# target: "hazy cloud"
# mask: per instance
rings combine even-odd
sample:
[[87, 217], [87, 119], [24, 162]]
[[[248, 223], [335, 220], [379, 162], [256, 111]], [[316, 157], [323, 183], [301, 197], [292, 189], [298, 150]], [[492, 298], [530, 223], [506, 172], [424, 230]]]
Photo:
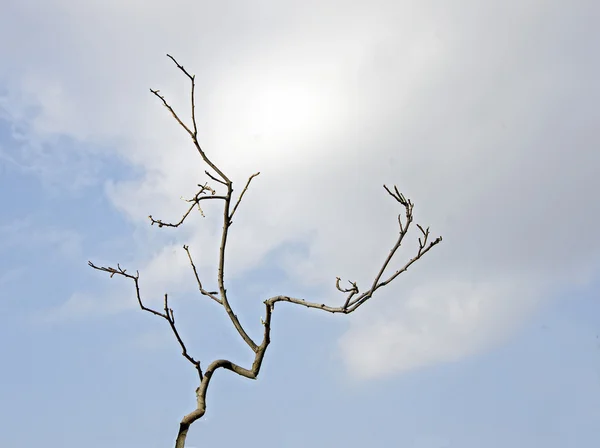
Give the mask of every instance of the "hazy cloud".
[[[147, 214], [176, 217], [183, 207], [177, 197], [193, 195], [196, 184], [205, 181], [197, 156], [183, 133], [146, 88], [158, 88], [187, 119], [188, 82], [162, 54], [169, 50], [198, 77], [198, 118], [205, 151], [235, 180], [237, 193], [249, 174], [260, 170], [233, 228], [230, 252], [233, 276], [258, 263], [270, 249], [298, 239], [308, 250], [285, 256], [284, 267], [299, 282], [331, 288], [336, 275], [356, 280], [364, 287], [385, 256], [397, 232], [394, 205], [380, 185], [393, 182], [416, 202], [416, 220], [444, 237], [444, 242], [385, 292], [386, 305], [356, 316], [339, 344], [349, 366], [362, 377], [376, 377], [432, 363], [456, 360], [501, 340], [555, 287], [586, 281], [598, 273], [600, 240], [588, 229], [600, 216], [598, 173], [600, 154], [595, 110], [599, 99], [599, 65], [594, 57], [597, 34], [591, 19], [598, 8], [594, 2], [578, 1], [563, 5], [537, 1], [508, 1], [491, 5], [464, 0], [444, 7], [435, 2], [380, 2], [348, 6], [346, 2], [319, 2], [319, 15], [312, 14], [311, 5], [229, 2], [201, 6], [193, 2], [158, 3], [86, 2], [36, 2], [35, 17], [44, 12], [58, 24], [54, 41], [32, 43], [26, 29], [16, 30], [3, 20], [5, 38], [20, 39], [30, 56], [0, 75], [7, 85], [35, 101], [39, 111], [31, 132], [63, 134], [82, 141], [113, 142], [114, 155], [142, 169], [139, 180], [108, 183], [107, 192], [116, 207], [138, 225], [148, 226]], [[146, 266], [154, 288], [178, 285], [186, 267], [177, 241], [164, 249], [149, 240], [139, 254], [155, 253]], [[202, 223], [182, 235], [204, 250], [219, 227], [217, 209]], [[202, 26], [204, 39], [190, 39], [192, 26]], [[39, 21], [18, 6], [12, 5], [33, 26]], [[12, 49], [2, 49], [3, 57], [17, 58]]]

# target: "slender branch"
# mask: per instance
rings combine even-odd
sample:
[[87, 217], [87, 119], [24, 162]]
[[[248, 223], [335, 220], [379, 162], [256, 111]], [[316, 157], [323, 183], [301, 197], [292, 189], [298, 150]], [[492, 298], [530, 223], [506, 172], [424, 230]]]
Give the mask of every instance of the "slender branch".
[[404, 197], [398, 190], [396, 186], [394, 186], [395, 194], [390, 191], [386, 185], [384, 185], [384, 189], [395, 199], [402, 205], [405, 207], [406, 223], [403, 227], [399, 213], [398, 218], [400, 228], [398, 240], [390, 252], [372, 283], [371, 291], [375, 289], [378, 282], [394, 255], [396, 251], [401, 245], [402, 241], [407, 233], [412, 222], [413, 218], [412, 211], [414, 206], [412, 202]]
[[203, 287], [201, 282], [195, 265], [193, 262], [188, 246], [184, 245], [183, 247], [187, 254], [195, 276], [199, 289], [202, 294], [207, 296], [219, 304], [223, 304], [221, 300], [216, 296], [217, 292], [212, 292], [206, 291]]
[[[220, 200], [224, 200], [227, 198], [225, 196], [215, 195], [216, 193], [214, 189], [205, 184], [206, 185], [197, 185], [201, 188], [192, 199], [183, 199], [187, 202], [191, 204], [187, 211], [183, 215], [179, 222], [175, 223], [169, 223], [154, 219], [152, 215], [148, 216], [151, 222], [151, 225], [158, 224], [158, 228], [167, 227], [171, 227], [176, 228], [183, 224], [185, 220], [189, 215], [195, 206], [197, 206], [200, 213], [203, 217], [205, 216], [200, 206], [200, 201], [205, 200], [216, 199]], [[201, 196], [202, 194], [206, 194], [206, 190], [211, 192], [211, 196]]]
[[164, 313], [148, 307], [144, 305], [140, 294], [139, 281], [139, 272], [136, 271], [136, 275], [127, 274], [126, 269], [122, 269], [118, 263], [116, 268], [98, 266], [88, 260], [88, 265], [94, 269], [110, 273], [111, 278], [116, 274], [133, 280], [135, 287], [137, 300], [141, 309], [155, 315], [163, 318], [167, 320], [176, 338], [182, 349], [182, 354], [188, 361], [194, 365], [198, 373], [201, 382], [203, 379], [203, 374], [200, 361], [196, 360], [188, 354], [188, 351], [175, 325], [174, 314], [173, 310], [168, 307], [168, 297], [165, 293], [164, 304]]
[[372, 296], [373, 292], [383, 286], [387, 285], [402, 273], [406, 271], [411, 265], [419, 259], [433, 247], [442, 241], [442, 237], [439, 237], [428, 245], [425, 249], [421, 251], [414, 257], [409, 260], [402, 268], [398, 270], [386, 280], [378, 283], [374, 288], [362, 294], [358, 297], [348, 303], [348, 311], [351, 312], [360, 306], [365, 302]]
[[224, 185], [227, 185], [227, 183], [215, 177], [209, 172], [206, 170], [205, 169], [205, 173], [213, 180]]
[[231, 220], [237, 209], [253, 178], [259, 175], [260, 173], [261, 172], [257, 172], [250, 176], [245, 187], [244, 188], [237, 201], [229, 217], [230, 225], [233, 224]]
[[228, 299], [224, 281], [225, 267], [225, 256], [228, 234], [231, 223], [229, 211], [231, 202], [231, 198], [233, 190], [231, 181], [226, 188], [228, 188], [225, 201], [224, 200], [223, 223], [219, 253], [218, 272], [218, 285], [222, 303], [233, 325], [242, 338], [251, 349], [255, 352], [258, 350], [258, 346], [247, 333], [241, 324], [237, 316], [232, 309]]
[[163, 97], [158, 92], [160, 91], [150, 89], [150, 91], [160, 99], [165, 107], [167, 107], [176, 120], [186, 131], [190, 136], [197, 150], [201, 156], [204, 162], [208, 164], [222, 179], [225, 183], [230, 184], [231, 182], [227, 176], [208, 158], [198, 142], [197, 135], [197, 124], [195, 114], [195, 106], [194, 102], [195, 90], [195, 76], [192, 75], [180, 64], [176, 60], [173, 56], [166, 54], [175, 64], [190, 80], [191, 84], [192, 100], [191, 104], [192, 112], [192, 122], [194, 131], [191, 131], [182, 121]]
[[200, 200], [221, 199], [221, 200], [225, 198], [222, 196], [210, 196], [208, 197], [204, 197], [200, 198], [193, 204], [192, 204], [177, 223], [168, 223], [161, 220], [154, 219], [152, 215], [147, 216], [151, 220], [151, 225], [158, 224], [158, 228], [166, 227], [170, 227], [174, 228], [178, 227], [183, 224], [185, 220], [189, 215], [193, 209], [195, 205], [198, 205], [198, 209], [202, 216], [205, 216], [199, 204]]
[[176, 65], [192, 82], [191, 91], [191, 109], [192, 119], [194, 130], [192, 137], [195, 138], [197, 137], [197, 126], [195, 116], [195, 75], [192, 75], [184, 69], [184, 67], [177, 62], [171, 55], [167, 54], [167, 55]]
[[194, 133], [190, 130], [186, 124], [184, 124], [172, 107], [168, 104], [164, 97], [165, 96], [160, 95], [159, 90], [156, 90], [150, 89], [151, 92], [160, 99], [165, 107], [170, 111], [172, 115], [175, 119], [185, 130], [192, 138], [193, 140], [194, 136]]
[[166, 318], [169, 323], [172, 330], [176, 338], [182, 349], [182, 354], [188, 361], [194, 365], [198, 373], [201, 382], [203, 378], [203, 374], [201, 368], [200, 361], [196, 360], [191, 356], [189, 355], [186, 347], [175, 325], [174, 313], [172, 309], [168, 307], [168, 297], [165, 293], [164, 303], [164, 307]]

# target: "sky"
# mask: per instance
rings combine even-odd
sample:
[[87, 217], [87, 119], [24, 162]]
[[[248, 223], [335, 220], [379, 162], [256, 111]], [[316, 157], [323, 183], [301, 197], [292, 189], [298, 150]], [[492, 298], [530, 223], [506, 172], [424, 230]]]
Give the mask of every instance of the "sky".
[[[545, 0], [291, 1], [7, 0], [0, 9], [0, 316], [0, 446], [152, 448], [173, 446], [180, 418], [195, 408], [196, 373], [183, 358], [166, 322], [138, 309], [131, 283], [88, 268], [86, 261], [140, 271], [141, 292], [148, 305], [158, 306], [167, 292], [188, 349], [205, 364], [222, 357], [248, 367], [254, 359], [220, 307], [199, 294], [182, 245], [188, 244], [206, 285], [215, 286], [220, 214], [218, 205], [205, 207], [178, 230], [150, 226], [148, 216], [176, 222], [200, 184], [210, 180], [188, 137], [148, 89], [157, 89], [189, 121], [189, 82], [165, 55], [170, 53], [196, 77], [196, 113], [200, 141], [208, 156], [231, 178], [238, 194], [251, 174], [259, 171], [236, 214], [227, 250], [226, 281], [231, 303], [251, 337], [261, 337], [262, 301], [278, 293], [339, 306], [345, 297], [335, 290], [335, 277], [368, 286], [397, 237], [397, 205], [381, 187], [394, 184], [415, 203], [415, 220], [444, 241], [352, 315], [332, 315], [283, 303], [274, 313], [271, 344], [257, 382], [220, 370], [209, 388], [206, 416], [191, 427], [187, 446], [335, 447], [394, 446], [410, 448], [598, 447], [600, 443], [600, 240], [594, 225], [600, 218], [600, 168], [598, 2]], [[414, 255], [418, 233], [412, 232], [392, 265], [397, 268]]]

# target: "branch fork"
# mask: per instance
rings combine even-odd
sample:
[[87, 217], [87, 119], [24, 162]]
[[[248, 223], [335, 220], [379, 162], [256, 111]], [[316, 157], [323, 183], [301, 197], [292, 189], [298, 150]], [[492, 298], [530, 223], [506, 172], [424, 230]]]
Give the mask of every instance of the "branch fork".
[[332, 313], [348, 314], [353, 312], [369, 300], [378, 289], [390, 283], [442, 240], [441, 236], [428, 243], [429, 229], [416, 224], [421, 234], [418, 240], [419, 246], [417, 253], [402, 266], [387, 277], [383, 277], [392, 259], [400, 247], [413, 221], [413, 212], [414, 204], [401, 193], [394, 185], [392, 190], [384, 185], [386, 192], [404, 208], [404, 224], [402, 220], [402, 213], [398, 215], [399, 235], [367, 290], [361, 291], [356, 282], [348, 280], [350, 286], [346, 288], [340, 286], [341, 277], [336, 277], [335, 288], [346, 296], [342, 306], [334, 306], [283, 295], [278, 295], [265, 300], [265, 317], [260, 319], [263, 330], [262, 342], [256, 343], [248, 334], [240, 322], [230, 303], [225, 286], [225, 251], [229, 230], [233, 222], [233, 218], [251, 182], [261, 172], [256, 172], [249, 177], [241, 193], [232, 208], [233, 184], [226, 174], [213, 163], [203, 150], [197, 139], [198, 131], [195, 113], [195, 76], [191, 74], [171, 56], [167, 55], [191, 82], [191, 126], [186, 125], [158, 90], [149, 89], [158, 99], [190, 137], [203, 162], [207, 164], [213, 173], [205, 169], [205, 174], [214, 182], [225, 188], [225, 192], [219, 195], [208, 183], [198, 184], [199, 190], [191, 199], [183, 199], [190, 204], [179, 221], [172, 223], [156, 219], [149, 215], [151, 225], [157, 224], [159, 228], [165, 227], [176, 228], [182, 225], [195, 207], [204, 215], [199, 203], [204, 200], [217, 200], [223, 203], [222, 229], [216, 282], [218, 290], [208, 290], [204, 287], [197, 270], [188, 246], [183, 246], [189, 260], [200, 294], [223, 307], [232, 324], [242, 339], [254, 353], [254, 360], [250, 368], [244, 368], [228, 360], [220, 359], [213, 361], [204, 371], [199, 360], [191, 356], [177, 328], [173, 309], [169, 306], [168, 295], [164, 294], [163, 309], [159, 311], [145, 305], [140, 294], [139, 279], [139, 271], [134, 275], [130, 274], [117, 263], [117, 268], [98, 266], [90, 261], [89, 266], [97, 270], [109, 273], [111, 278], [117, 275], [133, 281], [139, 306], [143, 310], [166, 320], [182, 351], [182, 356], [192, 364], [197, 372], [200, 384], [196, 389], [196, 409], [184, 416], [180, 424], [175, 444], [175, 448], [184, 448], [189, 426], [206, 413], [206, 394], [212, 377], [215, 371], [222, 368], [233, 372], [250, 379], [257, 379], [266, 351], [271, 339], [271, 322], [276, 302], [285, 302]]

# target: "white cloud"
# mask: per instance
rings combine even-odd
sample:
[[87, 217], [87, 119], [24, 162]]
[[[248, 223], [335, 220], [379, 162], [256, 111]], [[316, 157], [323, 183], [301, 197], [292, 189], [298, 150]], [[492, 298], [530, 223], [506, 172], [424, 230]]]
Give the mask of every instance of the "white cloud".
[[[308, 257], [295, 254], [284, 257], [285, 268], [300, 282], [331, 286], [336, 275], [366, 284], [395, 239], [397, 210], [380, 185], [395, 182], [416, 203], [416, 219], [445, 241], [386, 291], [385, 313], [376, 318], [370, 311], [357, 315], [340, 343], [350, 367], [371, 378], [427, 364], [458, 359], [501, 340], [551, 288], [587, 280], [598, 273], [600, 241], [586, 232], [600, 216], [598, 192], [599, 140], [594, 121], [599, 67], [593, 64], [593, 41], [579, 37], [594, 2], [576, 1], [563, 8], [536, 1], [480, 3], [456, 2], [445, 9], [423, 2], [417, 7], [406, 2], [320, 2], [299, 7], [283, 2], [235, 3], [204, 6], [183, 1], [163, 7], [157, 3], [87, 2], [64, 1], [42, 4], [50, 22], [62, 23], [55, 40], [38, 49], [23, 30], [8, 28], [32, 57], [18, 60], [9, 48], [3, 56], [15, 59], [12, 73], [0, 73], [9, 85], [36, 99], [41, 110], [34, 127], [40, 133], [63, 133], [83, 141], [119, 141], [114, 152], [146, 173], [139, 181], [109, 184], [106, 190], [114, 204], [134, 222], [147, 227], [147, 214], [174, 220], [184, 207], [177, 197], [192, 195], [204, 169], [182, 131], [146, 88], [158, 88], [188, 118], [188, 84], [163, 53], [169, 50], [198, 77], [197, 113], [203, 147], [235, 181], [238, 193], [250, 173], [260, 170], [234, 223], [229, 248], [230, 276], [256, 265], [269, 250], [294, 239], [308, 244]], [[160, 290], [186, 283], [189, 273], [179, 244], [188, 242], [206, 268], [216, 253], [209, 237], [219, 230], [219, 211], [213, 207], [201, 223], [188, 227], [167, 250], [141, 237], [139, 256], [155, 253], [140, 271]], [[396, 298], [408, 290], [408, 301]]]
[[132, 296], [131, 289], [131, 285], [129, 284], [109, 288], [101, 294], [77, 293], [72, 294], [66, 301], [56, 308], [50, 309], [45, 309], [32, 315], [32, 323], [39, 325], [48, 325], [60, 323], [75, 319], [103, 316], [113, 314], [131, 309], [138, 305], [136, 299]]
[[521, 323], [527, 312], [533, 308], [537, 298], [530, 291], [510, 285], [450, 281], [446, 282], [435, 282], [430, 286], [417, 287], [403, 297], [390, 293], [384, 299], [394, 300], [394, 306], [386, 306], [387, 314], [377, 314], [364, 321], [358, 321], [343, 338], [340, 343], [349, 370], [355, 378], [368, 379], [425, 366], [439, 362], [452, 362], [478, 352], [486, 346], [500, 341]]
[[44, 226], [36, 223], [31, 219], [21, 219], [0, 225], [0, 233], [3, 237], [0, 241], [0, 253], [8, 254], [10, 250], [26, 251], [33, 250], [49, 250], [71, 260], [78, 256], [81, 252], [81, 235], [76, 231], [69, 229], [58, 228], [53, 226]]

